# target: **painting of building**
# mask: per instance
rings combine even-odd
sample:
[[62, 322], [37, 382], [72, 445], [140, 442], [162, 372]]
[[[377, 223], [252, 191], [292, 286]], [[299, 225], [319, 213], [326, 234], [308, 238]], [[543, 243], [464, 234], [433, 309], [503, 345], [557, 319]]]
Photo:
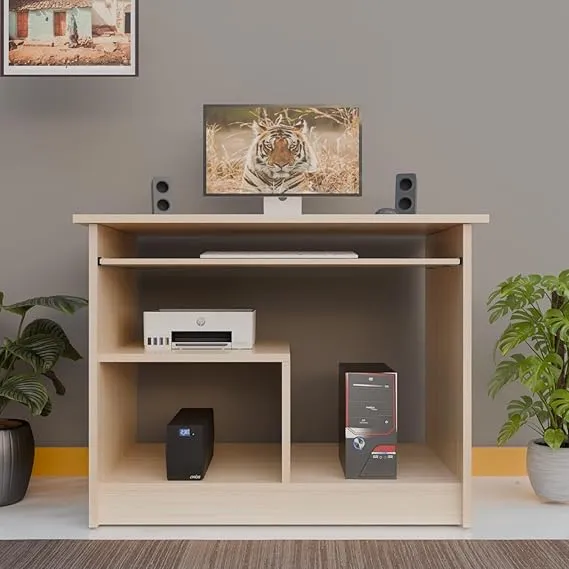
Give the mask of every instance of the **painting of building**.
[[92, 38], [92, 0], [9, 0], [9, 37], [13, 40], [24, 40], [30, 42], [48, 42], [68, 41], [71, 37], [76, 36], [79, 41]]
[[4, 24], [2, 31], [3, 56], [2, 75], [136, 75], [137, 26], [136, 21], [137, 0], [1, 0]]
[[92, 0], [92, 18], [93, 34], [100, 35], [110, 32], [130, 34], [132, 26], [132, 9], [130, 0]]

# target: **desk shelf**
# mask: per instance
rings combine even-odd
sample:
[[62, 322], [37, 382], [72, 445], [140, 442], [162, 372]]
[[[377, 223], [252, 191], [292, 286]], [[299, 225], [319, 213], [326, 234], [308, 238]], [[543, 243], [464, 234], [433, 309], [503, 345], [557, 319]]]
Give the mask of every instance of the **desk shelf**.
[[211, 349], [164, 352], [145, 350], [143, 346], [133, 344], [98, 353], [98, 361], [102, 363], [236, 363], [290, 363], [290, 349], [287, 343], [271, 342], [258, 342], [252, 350], [241, 349], [237, 350], [215, 350]]
[[[488, 215], [402, 215], [398, 216], [350, 215], [308, 215], [292, 219], [275, 219], [252, 215], [168, 215], [77, 215], [73, 222], [89, 226], [89, 526], [118, 525], [455, 525], [469, 527], [471, 514], [471, 379], [472, 225], [488, 223]], [[163, 353], [146, 351], [141, 343], [137, 269], [199, 268], [201, 273], [219, 279], [215, 266], [246, 272], [247, 280], [258, 277], [247, 268], [329, 268], [327, 279], [361, 267], [428, 267], [425, 276], [425, 443], [398, 445], [399, 471], [397, 480], [346, 480], [342, 474], [336, 443], [301, 443], [291, 440], [291, 375], [296, 355], [287, 342], [259, 343], [251, 350]], [[278, 443], [216, 442], [214, 458], [203, 481], [171, 482], [166, 480], [163, 444], [138, 444], [138, 405], [139, 373], [150, 364], [164, 367], [196, 364], [253, 365], [275, 364], [280, 367], [281, 438]], [[290, 259], [137, 258], [137, 238], [144, 236], [180, 237], [206, 235], [230, 242], [235, 234], [273, 237], [333, 235], [335, 240], [357, 236], [425, 237], [425, 258]], [[376, 272], [369, 272], [365, 280], [375, 278]], [[256, 420], [244, 414], [243, 420]]]
[[[281, 444], [264, 443], [216, 443], [215, 453], [205, 478], [198, 482], [177, 481], [180, 492], [198, 485], [220, 484], [257, 483], [281, 483]], [[124, 455], [114, 469], [105, 477], [104, 482], [123, 484], [154, 483], [163, 486], [173, 483], [166, 480], [165, 459], [165, 448], [163, 444], [146, 443], [148, 444], [136, 444], [126, 449]]]
[[160, 444], [138, 444], [128, 448], [117, 465], [99, 485], [101, 514], [109, 524], [186, 524], [215, 525], [220, 522], [238, 525], [258, 524], [283, 525], [309, 524], [332, 525], [345, 523], [382, 525], [395, 523], [401, 525], [460, 524], [461, 483], [425, 445], [400, 445], [400, 472], [397, 480], [376, 481], [345, 480], [338, 461], [337, 444], [293, 444], [292, 449], [292, 478], [286, 482], [281, 481], [280, 444], [244, 444], [218, 443], [211, 464], [204, 480], [199, 482], [167, 481], [164, 465], [164, 446]]
[[443, 266], [458, 266], [461, 262], [461, 258], [368, 258], [346, 259], [216, 259], [188, 258], [112, 258], [104, 257], [99, 259], [99, 265], [111, 267], [152, 268], [174, 268], [247, 267], [264, 267], [268, 268], [291, 267], [342, 267], [351, 268], [374, 267], [420, 267]]

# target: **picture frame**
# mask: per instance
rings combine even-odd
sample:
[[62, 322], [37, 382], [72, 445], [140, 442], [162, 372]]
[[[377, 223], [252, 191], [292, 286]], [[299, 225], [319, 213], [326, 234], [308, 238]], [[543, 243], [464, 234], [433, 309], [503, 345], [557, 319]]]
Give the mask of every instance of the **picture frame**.
[[2, 4], [1, 15], [1, 76], [50, 76], [105, 76], [138, 77], [139, 0], [0, 0]]

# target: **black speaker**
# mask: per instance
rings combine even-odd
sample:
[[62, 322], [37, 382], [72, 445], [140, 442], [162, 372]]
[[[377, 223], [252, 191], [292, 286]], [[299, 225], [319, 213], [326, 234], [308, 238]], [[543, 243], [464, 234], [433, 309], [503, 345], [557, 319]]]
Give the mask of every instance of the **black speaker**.
[[169, 178], [161, 177], [156, 177], [152, 179], [152, 213], [159, 214], [164, 214], [171, 213], [172, 206], [171, 189], [171, 182]]
[[396, 174], [395, 208], [398, 214], [412, 214], [416, 213], [417, 201], [417, 178], [416, 174], [411, 173], [409, 174]]

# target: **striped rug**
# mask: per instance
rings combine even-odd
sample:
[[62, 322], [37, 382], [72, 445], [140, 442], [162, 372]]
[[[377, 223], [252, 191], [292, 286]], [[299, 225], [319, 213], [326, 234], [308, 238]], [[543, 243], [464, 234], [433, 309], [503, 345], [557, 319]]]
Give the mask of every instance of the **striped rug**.
[[147, 541], [57, 540], [53, 541], [0, 541], [0, 569], [255, 569], [504, 569], [567, 569], [569, 565], [569, 541], [457, 541], [267, 541]]

